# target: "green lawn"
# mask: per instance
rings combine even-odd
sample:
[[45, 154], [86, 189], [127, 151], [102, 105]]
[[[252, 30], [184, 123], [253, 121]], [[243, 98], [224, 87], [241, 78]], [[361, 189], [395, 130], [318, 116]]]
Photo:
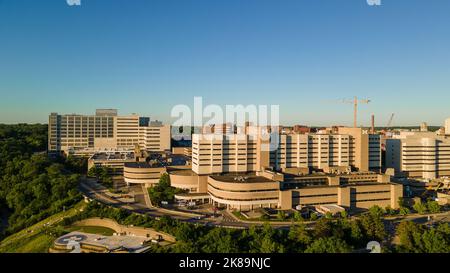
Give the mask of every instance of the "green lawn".
[[109, 228], [96, 226], [72, 226], [65, 229], [65, 230], [69, 232], [77, 231], [87, 233], [96, 234], [106, 236], [112, 236], [115, 231]]
[[84, 208], [86, 204], [82, 201], [73, 208], [66, 211], [55, 214], [28, 228], [22, 230], [6, 238], [0, 242], [0, 253], [23, 253], [27, 252], [32, 253], [46, 253], [56, 238], [45, 233], [46, 228], [45, 226], [48, 222], [50, 226], [55, 226], [62, 218], [76, 215], [80, 210]]
[[0, 251], [2, 253], [47, 253], [49, 248], [51, 247], [53, 243], [56, 238], [52, 236], [43, 233], [39, 233], [19, 240], [15, 240], [11, 241], [7, 244], [1, 246]]

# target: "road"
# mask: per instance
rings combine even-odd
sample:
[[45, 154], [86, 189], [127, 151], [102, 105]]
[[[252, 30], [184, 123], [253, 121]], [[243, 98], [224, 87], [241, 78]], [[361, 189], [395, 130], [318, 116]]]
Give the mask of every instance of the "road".
[[[210, 226], [218, 226], [234, 228], [248, 228], [254, 225], [262, 225], [262, 222], [243, 221], [236, 218], [230, 213], [226, 211], [221, 213], [220, 217], [209, 217], [200, 220], [193, 214], [160, 208], [154, 207], [149, 207], [146, 203], [144, 193], [140, 185], [132, 189], [135, 193], [135, 199], [139, 202], [131, 203], [125, 203], [112, 197], [107, 194], [107, 189], [98, 186], [98, 184], [89, 179], [83, 179], [79, 186], [79, 190], [86, 196], [107, 205], [128, 210], [136, 213], [145, 214], [157, 218], [166, 215], [181, 221]], [[426, 223], [428, 215], [420, 215], [414, 214], [412, 215], [385, 218], [386, 229], [391, 237], [395, 237], [395, 229], [398, 224], [403, 221], [413, 221], [417, 223]], [[450, 222], [450, 211], [443, 213], [432, 215], [435, 221]], [[293, 224], [290, 222], [284, 222], [280, 223], [274, 222], [270, 222], [271, 226], [278, 229], [288, 229]], [[307, 228], [311, 228], [314, 223], [306, 222]]]
[[[167, 214], [160, 211], [156, 208], [149, 208], [145, 205], [140, 202], [130, 203], [125, 203], [118, 200], [110, 196], [105, 192], [108, 190], [97, 187], [91, 180], [86, 179], [81, 181], [79, 185], [79, 189], [81, 193], [91, 199], [97, 200], [101, 203], [111, 206], [125, 209], [130, 211], [149, 215], [153, 217], [160, 217]], [[184, 220], [189, 219], [176, 214], [170, 216], [177, 219]]]
[[145, 193], [140, 193], [138, 189], [133, 189], [138, 193], [135, 197], [140, 202], [130, 203], [125, 203], [112, 197], [107, 194], [107, 189], [100, 187], [93, 181], [89, 179], [82, 179], [79, 185], [79, 190], [84, 196], [110, 206], [118, 208], [122, 208], [132, 212], [148, 215], [157, 218], [166, 215], [184, 222], [188, 222], [210, 226], [218, 226], [234, 228], [247, 228], [251, 226], [250, 224], [235, 221], [229, 217], [223, 217], [209, 218], [198, 220], [194, 214], [190, 215], [186, 213], [169, 210], [161, 208], [152, 207], [148, 207], [145, 203], [143, 195]]

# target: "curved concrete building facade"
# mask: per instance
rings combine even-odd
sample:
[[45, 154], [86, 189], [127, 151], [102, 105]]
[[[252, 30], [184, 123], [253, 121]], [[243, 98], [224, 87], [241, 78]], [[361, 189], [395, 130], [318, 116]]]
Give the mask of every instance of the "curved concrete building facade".
[[275, 208], [278, 206], [279, 198], [279, 182], [274, 181], [263, 177], [254, 176], [250, 177], [232, 176], [209, 176], [207, 189], [213, 202], [215, 202], [219, 205], [225, 205], [228, 209], [249, 210], [260, 207], [270, 207]]
[[189, 192], [194, 193], [206, 193], [207, 176], [200, 176], [195, 173], [191, 170], [174, 170], [169, 172], [171, 186], [176, 188], [185, 189], [189, 190]]
[[128, 184], [157, 184], [162, 174], [166, 173], [166, 168], [162, 167], [152, 167], [146, 163], [136, 162], [131, 163], [125, 163], [124, 168], [124, 181]]

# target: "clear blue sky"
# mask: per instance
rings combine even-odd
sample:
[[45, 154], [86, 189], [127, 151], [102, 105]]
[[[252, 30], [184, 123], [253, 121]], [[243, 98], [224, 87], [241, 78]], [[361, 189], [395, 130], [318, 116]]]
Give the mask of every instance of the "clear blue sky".
[[352, 106], [328, 101], [356, 96], [372, 99], [372, 104], [360, 106], [360, 124], [369, 125], [370, 114], [375, 113], [378, 125], [385, 125], [391, 113], [395, 113], [394, 125], [415, 125], [425, 120], [430, 124], [440, 125], [450, 114], [450, 0], [382, 0], [382, 7], [367, 6], [366, 0], [84, 0], [79, 7], [68, 6], [65, 0], [0, 0], [0, 123], [33, 122], [46, 122], [49, 112], [72, 113], [93, 113], [96, 108], [118, 108], [121, 114], [137, 113], [168, 121], [172, 105], [180, 103], [192, 105], [194, 96], [203, 96], [206, 104], [280, 104], [282, 123], [317, 125], [352, 124]]

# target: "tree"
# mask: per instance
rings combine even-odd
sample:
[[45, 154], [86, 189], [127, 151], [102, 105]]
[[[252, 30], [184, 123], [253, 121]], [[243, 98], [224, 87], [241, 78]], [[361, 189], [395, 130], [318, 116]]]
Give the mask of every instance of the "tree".
[[170, 179], [169, 174], [165, 173], [161, 175], [161, 176], [158, 184], [148, 189], [148, 193], [152, 203], [156, 205], [160, 204], [162, 201], [173, 202], [175, 198], [175, 195], [181, 193], [185, 193], [186, 191], [182, 189], [175, 188], [170, 186]]
[[98, 180], [107, 176], [108, 170], [106, 167], [102, 167], [95, 165], [94, 166], [90, 168], [87, 174], [90, 177], [94, 177]]
[[361, 226], [367, 239], [372, 240], [382, 241], [386, 236], [386, 232], [385, 229], [384, 224], [380, 215], [379, 210], [374, 210], [361, 216], [360, 219]]
[[404, 216], [405, 215], [409, 214], [410, 212], [410, 210], [406, 207], [401, 207], [399, 211], [399, 214]]
[[425, 214], [427, 211], [427, 206], [421, 202], [417, 202], [413, 205], [413, 209], [420, 214]]
[[312, 242], [312, 239], [304, 224], [299, 224], [301, 225], [296, 225], [291, 227], [288, 234], [288, 238], [289, 240], [294, 242], [295, 247], [294, 247], [296, 250], [301, 249], [303, 249]]
[[70, 155], [66, 158], [65, 163], [66, 167], [67, 166], [70, 171], [77, 173], [84, 174], [87, 172], [88, 166], [88, 161], [86, 158], [82, 157], [77, 157]]
[[320, 238], [314, 241], [305, 251], [305, 253], [347, 253], [351, 251], [351, 247], [343, 240], [339, 238], [333, 237], [327, 237], [325, 238]]
[[369, 208], [369, 213], [375, 217], [382, 217], [385, 213], [385, 211], [380, 207], [376, 205], [373, 206]]
[[228, 230], [223, 228], [215, 228], [208, 232], [206, 236], [201, 237], [199, 243], [202, 246], [201, 251], [207, 253], [237, 253], [239, 249], [236, 241]]
[[361, 245], [363, 241], [364, 237], [363, 231], [360, 225], [360, 222], [358, 221], [352, 221], [350, 225], [350, 241], [357, 245]]
[[282, 220], [283, 220], [287, 217], [286, 216], [285, 212], [280, 210], [280, 211], [277, 212], [277, 219]]
[[299, 211], [295, 211], [293, 216], [294, 220], [299, 222], [303, 222], [304, 220], [300, 212]]
[[426, 206], [427, 206], [428, 211], [431, 213], [439, 213], [441, 209], [441, 208], [438, 202], [430, 200], [431, 201], [428, 201]]
[[315, 238], [324, 237], [328, 237], [332, 235], [332, 230], [333, 228], [332, 223], [329, 219], [323, 218], [321, 218], [315, 223], [313, 233]]
[[389, 206], [388, 205], [385, 209], [385, 210], [388, 215], [393, 215], [397, 214], [397, 210], [394, 209]]
[[52, 214], [60, 211], [64, 207], [68, 208], [80, 200], [81, 196], [77, 189], [79, 178], [74, 172], [68, 163], [58, 157], [50, 159], [45, 152], [47, 140], [47, 125], [32, 125], [21, 124], [17, 125], [0, 125], [0, 207], [8, 212], [7, 222], [9, 226], [3, 230], [3, 236], [27, 226], [31, 225]]
[[170, 177], [167, 173], [163, 173], [160, 178], [159, 182], [159, 186], [163, 188], [167, 188], [171, 186], [170, 181]]
[[408, 221], [404, 221], [398, 225], [396, 232], [400, 239], [400, 243], [399, 250], [402, 252], [425, 253], [448, 253], [450, 250], [450, 229], [448, 223], [441, 224], [436, 228], [426, 228], [425, 226], [417, 224], [413, 222]]

